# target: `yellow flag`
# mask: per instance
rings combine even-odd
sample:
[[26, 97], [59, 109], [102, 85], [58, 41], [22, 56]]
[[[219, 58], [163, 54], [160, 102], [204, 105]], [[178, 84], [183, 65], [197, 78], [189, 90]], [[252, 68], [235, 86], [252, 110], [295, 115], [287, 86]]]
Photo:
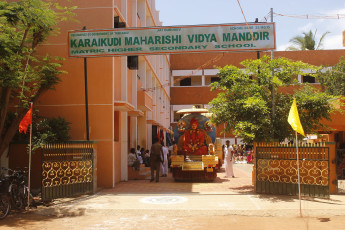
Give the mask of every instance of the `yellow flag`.
[[299, 133], [304, 136], [305, 136], [303, 128], [301, 124], [297, 108], [296, 103], [296, 99], [295, 97], [289, 113], [288, 120], [288, 121], [292, 128]]

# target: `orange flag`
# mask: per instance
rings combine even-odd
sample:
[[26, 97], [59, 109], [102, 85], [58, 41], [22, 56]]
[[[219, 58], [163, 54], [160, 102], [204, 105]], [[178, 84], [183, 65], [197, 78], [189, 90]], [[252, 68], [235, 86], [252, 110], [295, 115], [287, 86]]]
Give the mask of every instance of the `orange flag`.
[[22, 120], [19, 125], [19, 131], [21, 134], [24, 130], [25, 135], [27, 131], [29, 125], [32, 124], [32, 105], [31, 103], [31, 107]]

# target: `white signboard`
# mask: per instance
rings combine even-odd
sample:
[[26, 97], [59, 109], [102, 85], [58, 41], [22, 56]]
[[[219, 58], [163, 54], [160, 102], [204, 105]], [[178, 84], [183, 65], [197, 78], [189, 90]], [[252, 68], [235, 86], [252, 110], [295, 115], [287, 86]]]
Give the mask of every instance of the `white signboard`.
[[93, 30], [68, 31], [68, 57], [86, 57], [109, 56], [132, 55], [152, 55], [182, 53], [193, 52], [193, 53], [208, 52], [241, 51], [273, 50], [276, 48], [275, 35], [275, 23], [255, 23], [251, 24], [233, 24], [211, 25], [180, 26], [162, 27], [134, 28], [128, 28]]

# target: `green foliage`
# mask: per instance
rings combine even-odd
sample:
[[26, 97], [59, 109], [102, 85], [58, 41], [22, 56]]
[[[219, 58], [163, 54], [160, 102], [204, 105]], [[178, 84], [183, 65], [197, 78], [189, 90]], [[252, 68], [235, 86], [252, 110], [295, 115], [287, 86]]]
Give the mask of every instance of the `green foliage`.
[[294, 45], [289, 47], [288, 46], [287, 50], [297, 51], [298, 50], [317, 50], [321, 49], [322, 45], [322, 43], [325, 37], [329, 32], [325, 32], [321, 37], [318, 43], [316, 45], [316, 41], [315, 39], [317, 30], [316, 29], [314, 34], [311, 30], [308, 32], [303, 32], [303, 36], [296, 36], [289, 40]]
[[320, 69], [316, 75], [317, 80], [320, 82], [323, 87], [323, 91], [324, 90], [328, 93], [336, 96], [345, 95], [345, 58], [341, 57], [339, 61], [336, 65], [331, 68], [324, 68]]
[[[62, 21], [70, 20], [74, 15], [72, 11], [76, 7], [63, 7], [58, 4], [62, 1], [48, 0], [24, 0], [14, 1], [6, 0], [0, 2], [0, 156], [7, 147], [15, 134], [17, 126], [28, 108], [30, 102], [35, 102], [43, 92], [54, 88], [60, 80], [61, 73], [65, 73], [61, 69], [63, 59], [58, 57], [53, 57], [46, 54], [36, 52], [40, 44], [46, 42], [49, 36], [53, 36], [59, 33], [58, 23]], [[15, 107], [16, 113], [9, 119], [9, 111], [10, 106]], [[7, 122], [11, 119], [11, 123]]]
[[70, 140], [69, 132], [71, 123], [67, 122], [64, 118], [60, 117], [56, 118], [45, 118], [41, 120], [34, 126], [35, 128], [33, 138], [33, 150], [40, 147], [45, 144], [50, 143], [54, 143], [65, 142]]
[[43, 56], [39, 56], [35, 52], [39, 44], [47, 40], [47, 37], [56, 34], [58, 30], [57, 25], [58, 21], [66, 18], [65, 14], [71, 15], [71, 11], [67, 8], [63, 8], [64, 12], [53, 11], [62, 7], [52, 1], [30, 0], [23, 0], [16, 2], [8, 2], [4, 1], [0, 2], [0, 87], [5, 88], [9, 87], [13, 90], [19, 90], [20, 92], [13, 96], [19, 97], [24, 104], [28, 104], [33, 96], [42, 87], [50, 88], [59, 81], [58, 77], [62, 72], [58, 70], [61, 66], [61, 58], [51, 57], [47, 55]]
[[[60, 117], [54, 118], [50, 118], [34, 117], [33, 121], [32, 136], [33, 134], [32, 141], [32, 149], [33, 151], [37, 149], [43, 145], [49, 143], [59, 143], [68, 141], [72, 138], [69, 135], [70, 125], [71, 123], [67, 121], [63, 118], [59, 116]], [[29, 128], [26, 134], [22, 133], [23, 134], [17, 133], [13, 141], [16, 142], [22, 142], [29, 143], [29, 139], [30, 137], [29, 132]]]
[[[285, 58], [273, 59], [265, 56], [260, 59], [254, 60], [246, 60], [241, 63], [244, 67], [244, 71], [234, 66], [226, 66], [220, 69], [219, 75], [220, 81], [211, 84], [211, 90], [220, 90], [219, 95], [210, 102], [211, 107], [210, 111], [214, 114], [212, 120], [217, 124], [227, 123], [226, 132], [231, 131], [248, 143], [264, 141], [282, 141], [286, 138], [290, 137], [293, 131], [287, 120], [288, 115], [294, 96], [297, 100], [297, 104], [300, 115], [301, 122], [306, 133], [313, 133], [325, 127], [320, 124], [320, 119], [330, 119], [330, 114], [332, 108], [329, 102], [333, 97], [325, 93], [319, 92], [309, 85], [301, 84], [296, 81], [296, 76], [303, 73], [304, 70], [310, 70], [318, 71], [315, 67], [298, 61], [294, 62]], [[280, 90], [292, 85], [295, 89], [295, 93], [284, 93]]]

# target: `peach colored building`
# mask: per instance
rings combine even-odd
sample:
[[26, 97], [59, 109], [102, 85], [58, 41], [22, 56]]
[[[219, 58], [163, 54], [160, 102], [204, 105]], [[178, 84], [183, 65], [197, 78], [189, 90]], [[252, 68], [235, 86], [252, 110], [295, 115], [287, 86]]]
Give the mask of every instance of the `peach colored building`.
[[[127, 157], [130, 148], [139, 145], [147, 149], [151, 147], [153, 134], [155, 136], [158, 129], [165, 134], [169, 132], [170, 122], [170, 95], [168, 82], [170, 78], [170, 63], [169, 56], [163, 55], [155, 56], [138, 56], [138, 68], [133, 69], [130, 62], [134, 59], [126, 57], [107, 57], [87, 58], [87, 70], [89, 125], [89, 132], [90, 140], [97, 142], [97, 155], [98, 187], [114, 187], [117, 182], [128, 180]], [[123, 27], [141, 27], [160, 26], [159, 13], [155, 8], [155, 0], [76, 0], [70, 3], [78, 7], [75, 11], [78, 22], [72, 22], [60, 23], [61, 32], [58, 36], [50, 38], [41, 48], [42, 53], [48, 52], [56, 56], [66, 57], [63, 67], [68, 73], [62, 76], [62, 82], [57, 86], [55, 91], [51, 91], [41, 97], [39, 102], [36, 106], [42, 116], [61, 116], [71, 123], [71, 135], [73, 140], [86, 140], [86, 127], [84, 79], [84, 58], [67, 58], [67, 35], [67, 31], [80, 30], [85, 26], [87, 30]]]
[[[227, 53], [220, 53], [178, 54], [170, 55], [172, 75], [171, 78], [171, 125], [175, 126], [180, 117], [176, 112], [181, 109], [190, 108], [194, 105], [202, 107], [208, 107], [208, 103], [218, 95], [216, 91], [210, 92], [210, 83], [217, 80], [218, 67], [223, 67], [226, 65], [233, 65], [239, 67], [241, 62], [247, 59], [257, 59], [257, 52], [229, 52]], [[314, 65], [321, 66], [319, 65], [331, 66], [339, 62], [340, 57], [345, 56], [345, 50], [317, 50], [313, 51], [274, 51], [274, 58], [285, 57], [295, 61], [299, 60]], [[324, 122], [335, 130], [325, 136], [325, 141], [333, 141], [337, 139], [339, 143], [345, 142], [345, 120], [342, 115], [337, 113], [332, 116], [333, 122]], [[222, 139], [224, 144], [225, 139], [230, 139], [232, 143], [241, 143], [241, 140], [230, 134], [220, 134], [222, 126], [217, 127], [217, 136]], [[297, 76], [298, 80], [301, 82], [309, 81], [316, 86], [320, 85], [308, 76]], [[260, 52], [260, 56], [267, 55], [271, 56], [271, 52]]]
[[[158, 130], [165, 135], [176, 123], [180, 116], [175, 111], [197, 105], [204, 107], [216, 96], [216, 92], [210, 92], [210, 83], [217, 80], [217, 70], [214, 66], [234, 65], [238, 66], [241, 61], [249, 58], [257, 59], [257, 52], [242, 52], [240, 53], [211, 53], [139, 56], [137, 69], [132, 67], [132, 57], [107, 57], [87, 58], [89, 127], [90, 140], [97, 142], [97, 171], [99, 187], [114, 187], [116, 183], [128, 180], [127, 156], [130, 148], [139, 145], [147, 149], [151, 147], [152, 137], [156, 135]], [[67, 35], [67, 31], [80, 30], [85, 26], [87, 30], [98, 29], [109, 29], [121, 27], [140, 27], [161, 26], [159, 19], [159, 13], [155, 8], [155, 0], [76, 0], [71, 3], [79, 7], [75, 10], [77, 22], [60, 23], [61, 33], [57, 36], [52, 38], [41, 47], [42, 52], [48, 52], [56, 56], [66, 57], [64, 68], [68, 73], [62, 76], [62, 82], [57, 86], [55, 91], [51, 91], [42, 96], [36, 106], [42, 116], [60, 116], [72, 123], [70, 133], [73, 140], [86, 140], [86, 127], [84, 77], [84, 58], [67, 58]], [[331, 65], [337, 63], [340, 57], [345, 55], [345, 50], [322, 51], [274, 52], [275, 57], [283, 56], [295, 60], [299, 60], [316, 65], [326, 64]], [[328, 136], [328, 141], [333, 141], [336, 133], [341, 141], [345, 142], [345, 135], [340, 131], [345, 131], [345, 119], [335, 119], [330, 125], [337, 130]], [[220, 135], [221, 127], [218, 127], [218, 137], [236, 139], [230, 134]], [[297, 76], [300, 81], [304, 80], [303, 76]]]

